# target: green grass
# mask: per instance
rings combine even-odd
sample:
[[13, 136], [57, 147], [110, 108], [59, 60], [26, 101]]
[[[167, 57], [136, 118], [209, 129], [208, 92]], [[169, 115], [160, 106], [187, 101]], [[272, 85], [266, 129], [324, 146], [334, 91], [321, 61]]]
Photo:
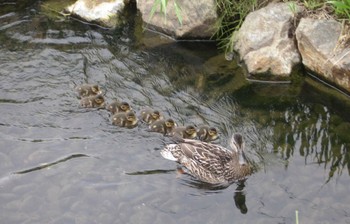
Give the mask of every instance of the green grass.
[[[237, 31], [238, 31], [247, 15], [251, 12], [263, 7], [267, 5], [272, 0], [216, 0], [219, 17], [215, 25], [215, 34], [211, 37], [218, 41], [220, 50], [221, 48], [226, 52], [232, 52]], [[289, 6], [289, 9], [295, 14], [297, 11], [297, 4], [301, 3], [309, 10], [316, 10], [322, 7], [326, 4], [330, 4], [333, 8], [339, 20], [340, 19], [344, 19], [350, 22], [350, 0], [334, 0], [330, 1], [324, 0], [298, 0], [292, 1], [286, 0]], [[174, 4], [175, 12], [179, 22], [182, 26], [182, 11], [180, 6], [176, 0], [154, 0], [150, 15], [150, 19], [152, 18], [157, 9], [159, 9], [166, 19], [167, 13], [167, 8], [170, 3]]]
[[262, 1], [256, 0], [238, 0], [234, 1], [230, 0], [217, 0], [217, 10], [219, 14], [219, 18], [216, 23], [215, 28], [216, 31], [213, 37], [219, 42], [219, 48], [223, 49], [227, 52], [233, 52], [233, 46], [236, 34], [235, 31], [239, 29], [248, 13], [257, 9]]
[[350, 0], [340, 0], [336, 1], [327, 1], [327, 3], [331, 4], [333, 7], [337, 16], [341, 17], [339, 18], [344, 18], [348, 20], [350, 20]]
[[[154, 1], [150, 14], [150, 16], [149, 20], [151, 20], [154, 14], [159, 7], [160, 12], [163, 14], [165, 19], [166, 19], [167, 15], [167, 9], [169, 1], [169, 0], [155, 0]], [[180, 5], [178, 4], [176, 0], [170, 0], [171, 1], [174, 5], [175, 12], [177, 17], [180, 24], [181, 26], [183, 21], [181, 11]]]

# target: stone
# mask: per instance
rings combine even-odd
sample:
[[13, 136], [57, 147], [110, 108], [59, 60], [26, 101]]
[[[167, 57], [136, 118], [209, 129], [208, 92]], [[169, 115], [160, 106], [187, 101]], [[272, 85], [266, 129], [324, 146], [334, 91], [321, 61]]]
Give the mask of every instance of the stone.
[[313, 72], [321, 78], [349, 92], [350, 92], [350, 47], [345, 47], [341, 44], [342, 34], [342, 25], [338, 22], [334, 20], [323, 20], [308, 18], [302, 18], [296, 30], [296, 35], [298, 46], [304, 66]]
[[137, 7], [140, 11], [142, 15], [142, 18], [148, 28], [172, 37], [176, 39], [206, 39], [211, 37], [215, 32], [214, 25], [218, 17], [216, 11], [216, 0], [198, 0], [194, 1], [182, 0], [177, 0], [176, 2], [181, 9], [180, 13], [182, 20], [182, 24], [180, 23], [176, 13], [174, 1], [168, 1], [166, 9], [166, 18], [160, 10], [159, 5], [156, 9], [152, 17], [151, 15], [152, 7], [156, 1], [137, 0]]
[[96, 23], [102, 26], [109, 28], [116, 28], [120, 21], [119, 15], [123, 10], [125, 6], [124, 0], [78, 0], [73, 4], [67, 7], [66, 10], [73, 15], [83, 19], [91, 23]]
[[[287, 3], [279, 3], [275, 4], [270, 4], [267, 6], [256, 11], [249, 13], [245, 19], [241, 27], [236, 35], [234, 46], [234, 50], [239, 53], [240, 59], [244, 61], [247, 67], [248, 73], [253, 74], [262, 74], [269, 73], [278, 76], [289, 76], [291, 73], [294, 66], [300, 63], [300, 57], [293, 36], [290, 32], [294, 30], [293, 22], [294, 16]], [[297, 11], [301, 10], [299, 7]]]

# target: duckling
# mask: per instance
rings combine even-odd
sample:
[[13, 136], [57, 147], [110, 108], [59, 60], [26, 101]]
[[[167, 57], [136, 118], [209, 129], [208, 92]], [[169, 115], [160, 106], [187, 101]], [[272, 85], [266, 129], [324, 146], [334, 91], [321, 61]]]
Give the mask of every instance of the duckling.
[[189, 174], [197, 178], [201, 181], [213, 184], [229, 184], [235, 181], [244, 179], [253, 172], [252, 166], [249, 163], [244, 153], [244, 146], [243, 137], [238, 133], [233, 135], [230, 144], [232, 151], [219, 145], [208, 143], [199, 140], [183, 139], [179, 143], [166, 145], [160, 152], [163, 158], [178, 162], [185, 167]]
[[82, 107], [91, 108], [105, 108], [105, 100], [103, 96], [101, 95], [97, 95], [95, 96], [91, 96], [83, 98], [80, 100], [80, 104]]
[[202, 126], [197, 129], [197, 135], [199, 139], [199, 140], [207, 142], [214, 141], [219, 137], [217, 129], [213, 127], [203, 126]]
[[192, 139], [196, 138], [197, 134], [196, 129], [193, 125], [189, 125], [185, 127], [183, 126], [179, 127], [175, 127], [172, 132], [171, 135], [174, 136], [178, 136], [182, 138], [191, 139]]
[[85, 97], [98, 95], [102, 94], [102, 92], [100, 88], [97, 84], [83, 84], [81, 85], [76, 87], [76, 90], [79, 98], [83, 98]]
[[162, 133], [165, 135], [170, 135], [172, 131], [177, 125], [173, 119], [170, 118], [166, 120], [158, 120], [154, 122], [149, 126], [149, 130], [153, 132], [157, 132]]
[[124, 127], [132, 128], [137, 126], [138, 120], [134, 112], [133, 111], [130, 111], [126, 112], [119, 112], [113, 115], [112, 120], [112, 124], [117, 126]]
[[112, 103], [107, 106], [107, 110], [111, 112], [113, 114], [115, 114], [119, 112], [128, 112], [132, 110], [131, 106], [127, 102], [123, 101], [121, 102], [117, 100], [114, 100]]
[[141, 120], [148, 124], [152, 124], [154, 122], [158, 120], [162, 120], [164, 118], [158, 110], [154, 110], [148, 107], [143, 109], [140, 112], [140, 116]]

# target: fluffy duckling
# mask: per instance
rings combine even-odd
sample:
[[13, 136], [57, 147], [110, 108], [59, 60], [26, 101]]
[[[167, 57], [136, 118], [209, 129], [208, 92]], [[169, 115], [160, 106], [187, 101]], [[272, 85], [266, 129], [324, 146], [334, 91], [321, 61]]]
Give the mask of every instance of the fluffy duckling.
[[117, 100], [114, 100], [112, 103], [107, 106], [107, 110], [111, 112], [113, 114], [115, 114], [119, 112], [128, 112], [132, 110], [131, 106], [127, 102], [123, 101], [121, 102]]
[[97, 84], [83, 84], [81, 85], [76, 87], [76, 91], [78, 95], [79, 98], [83, 98], [85, 97], [98, 95], [102, 94], [102, 92], [100, 88]]
[[145, 108], [140, 111], [140, 119], [146, 123], [148, 124], [152, 124], [154, 122], [158, 120], [162, 120], [164, 118], [158, 110], [154, 110], [150, 108]]
[[175, 127], [173, 130], [171, 134], [173, 136], [179, 136], [179, 137], [188, 139], [192, 139], [196, 138], [197, 134], [196, 128], [192, 125], [189, 125], [185, 127], [183, 126], [179, 127]]
[[207, 142], [214, 141], [219, 137], [217, 129], [213, 127], [203, 126], [202, 126], [197, 129], [197, 135], [199, 140]]
[[105, 100], [103, 96], [101, 95], [97, 95], [95, 96], [91, 96], [83, 98], [80, 100], [80, 104], [82, 107], [91, 108], [105, 108]]
[[166, 120], [158, 120], [154, 122], [149, 126], [149, 130], [153, 132], [163, 133], [165, 135], [170, 135], [172, 131], [177, 125], [173, 119], [170, 118]]
[[112, 124], [117, 126], [124, 127], [132, 128], [137, 126], [138, 120], [134, 112], [133, 111], [130, 111], [126, 112], [119, 112], [113, 115], [112, 120]]

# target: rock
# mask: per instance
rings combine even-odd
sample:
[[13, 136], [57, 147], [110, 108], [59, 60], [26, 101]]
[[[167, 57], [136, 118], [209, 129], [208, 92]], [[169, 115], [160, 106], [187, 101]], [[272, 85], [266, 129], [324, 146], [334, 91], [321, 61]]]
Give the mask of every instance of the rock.
[[119, 15], [123, 10], [125, 5], [124, 0], [79, 0], [72, 5], [66, 8], [67, 11], [73, 15], [77, 16], [87, 21], [92, 23], [96, 23], [102, 26], [109, 28], [115, 28], [119, 23]]
[[[240, 56], [240, 59], [244, 61], [250, 74], [270, 73], [274, 75], [283, 76], [288, 76], [292, 71], [293, 66], [300, 63], [300, 56], [296, 47], [292, 33], [294, 27], [292, 23], [294, 16], [287, 3], [279, 3], [277, 4], [270, 4], [267, 6], [256, 11], [249, 13], [238, 32], [236, 37], [236, 41], [234, 45], [234, 50], [238, 52]], [[301, 10], [299, 7], [297, 11]]]
[[137, 0], [137, 7], [142, 14], [142, 18], [148, 28], [163, 33], [176, 39], [193, 39], [198, 38], [202, 39], [211, 37], [215, 33], [214, 25], [218, 17], [216, 11], [216, 0], [198, 0], [194, 1], [182, 0], [177, 0], [176, 2], [181, 9], [182, 25], [180, 23], [175, 11], [174, 1], [168, 1], [166, 18], [160, 10], [159, 5], [151, 18], [151, 13], [154, 1]]
[[307, 68], [316, 73], [322, 78], [344, 89], [348, 92], [350, 92], [350, 47], [343, 47], [340, 41], [341, 37], [342, 25], [338, 22], [334, 20], [322, 20], [307, 18], [302, 18], [298, 26], [296, 32], [296, 36], [300, 53], [302, 57], [302, 62]]

